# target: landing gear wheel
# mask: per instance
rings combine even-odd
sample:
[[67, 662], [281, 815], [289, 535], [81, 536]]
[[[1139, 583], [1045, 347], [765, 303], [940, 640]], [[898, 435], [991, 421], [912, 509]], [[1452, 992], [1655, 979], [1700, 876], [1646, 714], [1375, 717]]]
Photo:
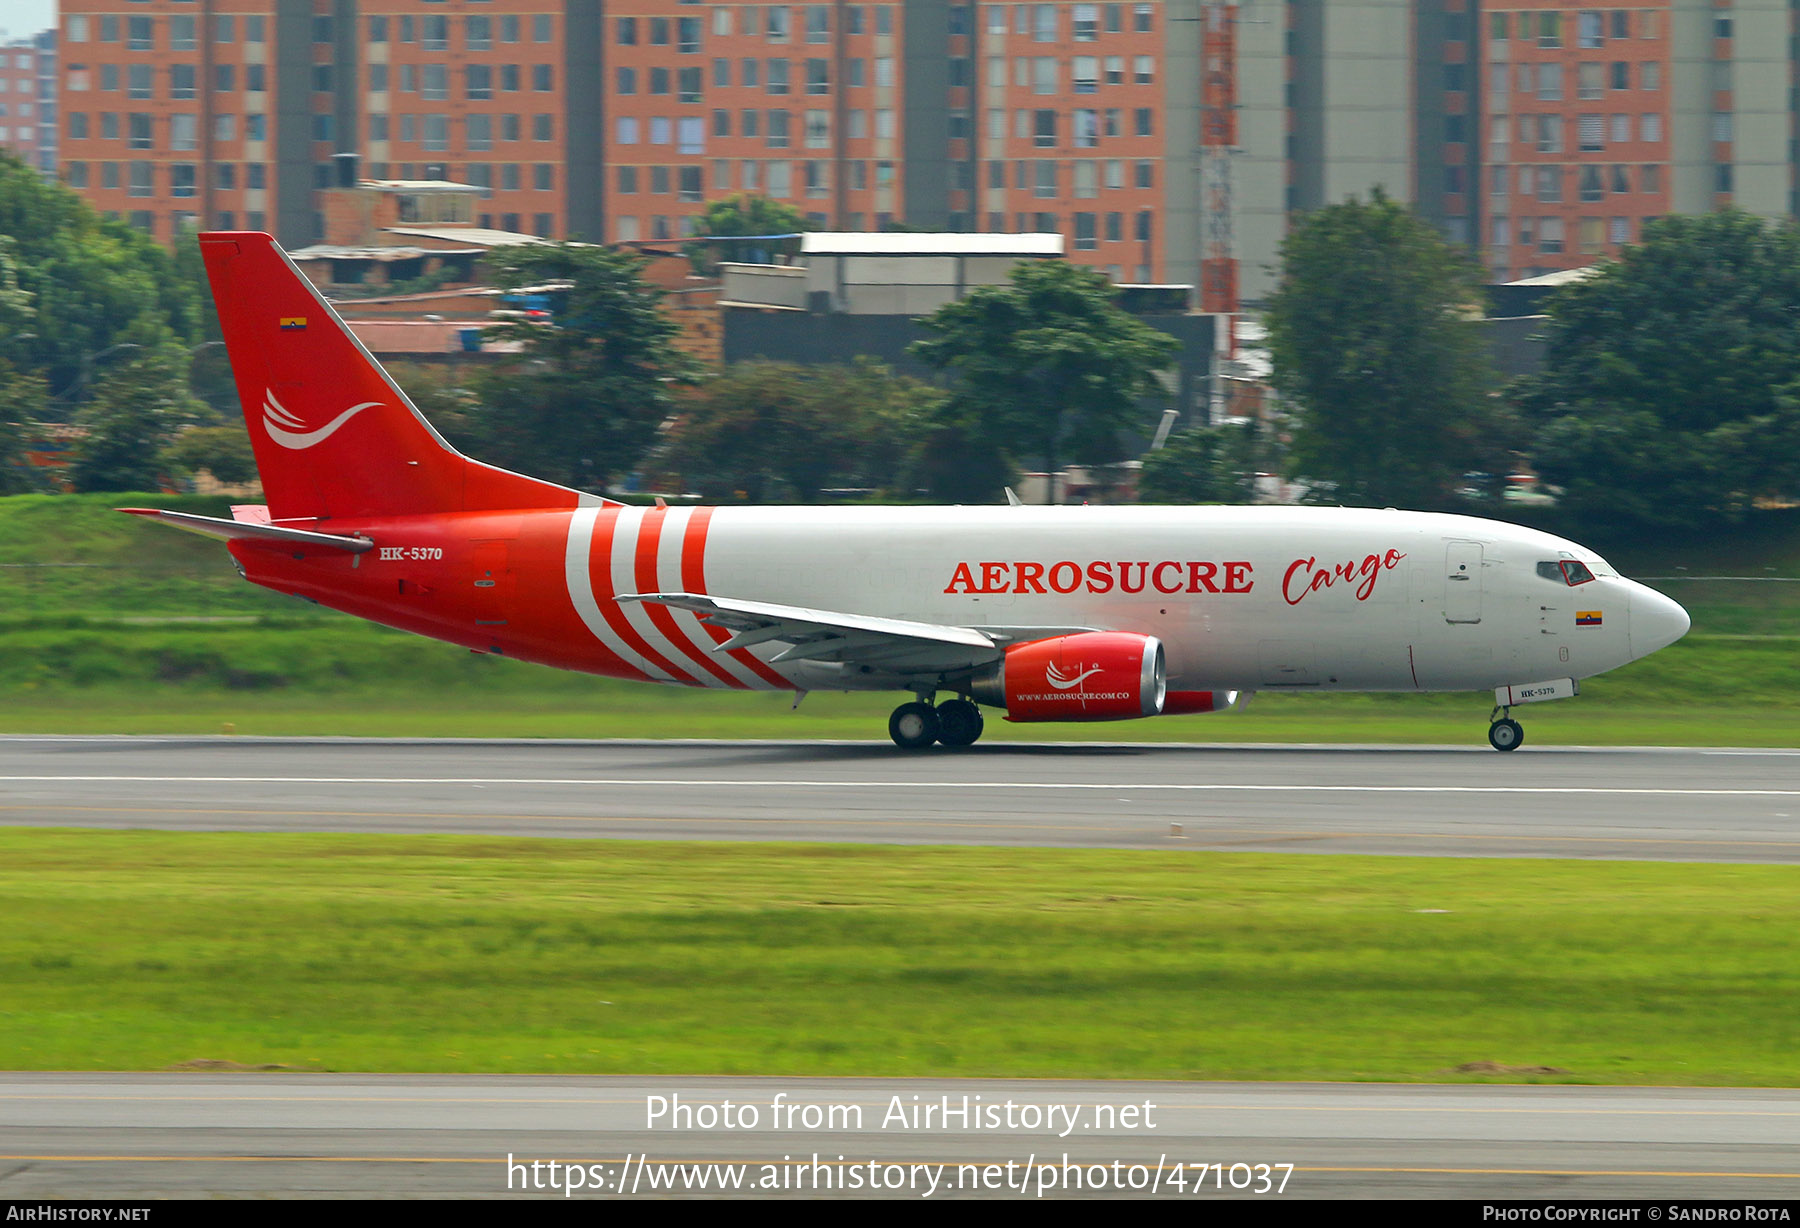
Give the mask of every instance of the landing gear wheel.
[[939, 727], [937, 740], [946, 747], [966, 747], [978, 740], [983, 731], [984, 723], [979, 708], [971, 701], [957, 699], [937, 705], [936, 714]]
[[1522, 725], [1509, 718], [1494, 722], [1491, 726], [1488, 736], [1491, 746], [1498, 751], [1508, 752], [1517, 748], [1524, 740]]
[[930, 704], [915, 702], [899, 705], [890, 716], [889, 725], [890, 735], [895, 744], [903, 749], [918, 750], [931, 746], [939, 737], [940, 723], [937, 711]]

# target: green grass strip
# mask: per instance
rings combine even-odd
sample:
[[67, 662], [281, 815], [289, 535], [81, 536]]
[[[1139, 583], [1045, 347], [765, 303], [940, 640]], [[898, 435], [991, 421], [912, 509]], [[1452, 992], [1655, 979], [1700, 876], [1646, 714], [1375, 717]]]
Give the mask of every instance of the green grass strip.
[[200, 1058], [332, 1070], [1450, 1081], [1464, 1062], [1561, 1069], [1538, 1080], [1614, 1084], [1800, 1084], [1799, 868], [1778, 866], [815, 845], [652, 843], [431, 836], [247, 835], [0, 830], [0, 1067], [150, 1070]]

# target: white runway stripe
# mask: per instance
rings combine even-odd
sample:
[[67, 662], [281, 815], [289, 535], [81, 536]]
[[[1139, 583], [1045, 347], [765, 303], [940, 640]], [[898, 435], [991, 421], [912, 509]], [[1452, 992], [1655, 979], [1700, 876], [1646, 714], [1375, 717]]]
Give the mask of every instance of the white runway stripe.
[[755, 788], [1009, 790], [1062, 791], [1134, 791], [1486, 795], [1571, 796], [1800, 797], [1800, 789], [1742, 789], [1520, 786], [1420, 786], [1193, 783], [1114, 783], [1018, 781], [936, 781], [800, 780], [685, 778], [474, 777], [468, 778], [403, 777], [247, 776], [15, 775], [0, 777], [0, 783], [59, 782], [202, 783], [257, 784], [457, 785], [625, 786]]

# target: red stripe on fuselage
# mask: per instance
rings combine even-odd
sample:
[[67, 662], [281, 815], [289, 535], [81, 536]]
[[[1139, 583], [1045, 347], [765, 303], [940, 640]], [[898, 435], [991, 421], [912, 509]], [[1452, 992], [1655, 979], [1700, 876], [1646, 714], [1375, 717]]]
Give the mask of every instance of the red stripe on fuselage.
[[[698, 595], [708, 595], [705, 574], [705, 548], [709, 525], [714, 509], [710, 507], [698, 507], [693, 510], [688, 522], [682, 549], [682, 586], [685, 591]], [[728, 654], [773, 687], [784, 690], [793, 689], [793, 684], [746, 650], [738, 649]], [[716, 643], [722, 643], [731, 637], [726, 630], [703, 620], [702, 624]]]
[[[657, 563], [660, 540], [666, 521], [666, 508], [658, 507], [645, 513], [640, 522], [635, 561], [635, 578], [638, 591], [647, 593], [660, 592]], [[748, 685], [733, 675], [720, 664], [711, 659], [680, 630], [670, 609], [657, 603], [645, 603], [644, 607], [654, 626], [674, 645], [704, 670], [728, 686], [748, 690]]]
[[675, 682], [690, 685], [704, 685], [687, 670], [679, 667], [649, 644], [628, 619], [616, 600], [612, 576], [612, 561], [614, 540], [622, 507], [609, 507], [602, 510], [597, 518], [589, 560], [590, 575], [596, 578], [595, 599], [609, 626], [633, 650], [668, 674]]

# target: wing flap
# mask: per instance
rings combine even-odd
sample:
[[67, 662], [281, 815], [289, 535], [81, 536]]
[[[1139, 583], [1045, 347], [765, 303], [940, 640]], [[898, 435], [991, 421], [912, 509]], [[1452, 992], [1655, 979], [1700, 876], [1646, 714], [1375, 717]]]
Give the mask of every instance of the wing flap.
[[826, 633], [862, 632], [875, 635], [985, 649], [996, 648], [994, 639], [975, 629], [729, 598], [680, 593], [621, 594], [617, 600], [655, 603], [686, 609], [707, 620], [740, 632], [758, 635], [754, 642], [792, 638], [787, 631], [804, 638]]

